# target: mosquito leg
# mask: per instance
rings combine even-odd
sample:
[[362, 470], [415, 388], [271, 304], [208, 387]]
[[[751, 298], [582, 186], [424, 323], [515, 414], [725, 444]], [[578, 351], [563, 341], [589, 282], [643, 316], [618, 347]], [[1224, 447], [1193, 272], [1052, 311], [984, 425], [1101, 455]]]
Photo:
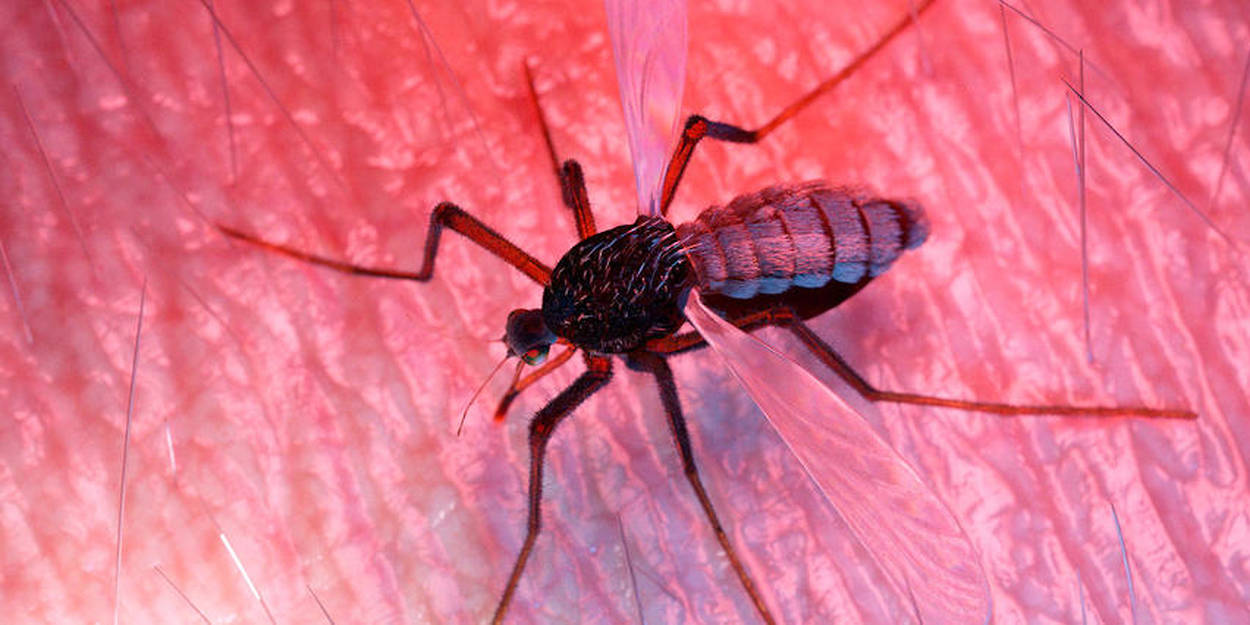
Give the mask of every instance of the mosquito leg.
[[[649, 341], [646, 345], [646, 350], [664, 355], [675, 355], [702, 348], [706, 346], [706, 341], [695, 331], [683, 333]], [[768, 325], [774, 325], [774, 311], [766, 310], [731, 320], [733, 324], [744, 331], [750, 332], [757, 328]]]
[[519, 270], [544, 287], [549, 281], [551, 269], [457, 206], [447, 201], [436, 206], [431, 215], [424, 250], [423, 266], [415, 273], [381, 268], [367, 267], [305, 252], [286, 246], [266, 241], [255, 236], [227, 226], [217, 224], [217, 228], [228, 236], [298, 260], [322, 266], [348, 274], [423, 282], [428, 281], [433, 275], [435, 259], [442, 230], [447, 228], [459, 233]]
[[861, 376], [830, 346], [826, 343], [789, 309], [780, 308], [770, 311], [772, 318], [769, 324], [787, 327], [820, 360], [857, 390], [864, 397], [875, 402], [887, 402], [941, 407], [1006, 416], [1048, 415], [1078, 417], [1132, 417], [1178, 419], [1194, 419], [1197, 415], [1190, 410], [1160, 409], [1136, 406], [1021, 405], [990, 402], [977, 402], [876, 389]]
[[579, 239], [584, 239], [596, 233], [596, 226], [590, 206], [583, 173], [580, 164], [576, 161], [571, 159], [565, 161], [559, 172], [563, 201], [574, 213]]
[[[877, 389], [856, 372], [838, 353], [814, 332], [789, 308], [779, 307], [731, 320], [737, 327], [746, 331], [769, 325], [786, 327], [818, 358], [869, 401], [931, 406], [994, 414], [1001, 416], [1034, 416], [1043, 415], [1085, 417], [1133, 417], [1179, 419], [1194, 419], [1197, 415], [1191, 410], [1161, 409], [1133, 406], [1020, 405], [991, 402], [977, 402]], [[671, 355], [703, 348], [706, 344], [695, 331], [649, 342], [646, 349], [660, 354]]]
[[574, 212], [579, 239], [585, 239], [597, 231], [589, 203], [581, 167], [575, 160], [566, 160], [561, 167], [545, 116], [539, 103], [531, 71], [527, 62], [523, 66], [530, 99], [538, 118], [541, 130], [555, 174], [560, 183], [563, 203]]
[[936, 0], [924, 0], [919, 6], [898, 21], [888, 32], [836, 74], [818, 85], [757, 129], [749, 130], [725, 123], [712, 121], [698, 115], [693, 115], [688, 118], [678, 144], [666, 169], [661, 202], [661, 214], [666, 214], [690, 159], [698, 142], [705, 137], [735, 143], [756, 143], [817, 99], [844, 81], [893, 40], [933, 4]]
[[588, 370], [537, 413], [530, 424], [529, 442], [531, 457], [530, 464], [527, 527], [526, 536], [492, 620], [493, 625], [500, 625], [517, 588], [526, 563], [540, 532], [541, 522], [542, 475], [545, 449], [557, 425], [588, 397], [608, 383], [611, 378], [611, 360], [605, 357], [586, 356]]
[[515, 398], [524, 390], [570, 360], [577, 351], [575, 347], [570, 347], [555, 357], [549, 360], [523, 377], [515, 380], [506, 393], [502, 397], [494, 415], [495, 421], [502, 421]]
[[681, 408], [672, 372], [663, 358], [653, 353], [644, 350], [630, 355], [630, 359], [655, 376], [668, 421], [683, 463], [683, 470], [695, 493], [715, 534], [731, 565], [763, 621], [769, 625], [775, 625], [776, 622], [759, 592], [758, 587], [749, 574], [728, 539], [699, 475], [693, 453], [689, 434]]

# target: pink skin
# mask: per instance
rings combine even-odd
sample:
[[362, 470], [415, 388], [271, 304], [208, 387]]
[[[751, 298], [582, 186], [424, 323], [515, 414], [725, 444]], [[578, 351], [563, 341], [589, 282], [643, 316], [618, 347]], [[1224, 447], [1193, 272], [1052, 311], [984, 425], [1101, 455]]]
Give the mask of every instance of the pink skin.
[[[112, 618], [117, 505], [131, 357], [142, 282], [148, 286], [131, 433], [118, 611], [122, 622], [203, 622], [153, 567], [157, 567], [213, 622], [268, 622], [217, 536], [225, 532], [277, 623], [320, 622], [311, 587], [337, 622], [472, 623], [488, 619], [522, 536], [526, 418], [583, 368], [576, 361], [519, 399], [502, 428], [487, 418], [508, 376], [502, 373], [476, 403], [461, 438], [453, 434], [461, 407], [497, 360], [506, 311], [540, 303], [535, 284], [454, 235], [446, 237], [435, 280], [424, 285], [350, 278], [232, 244], [210, 227], [217, 220], [310, 250], [378, 265], [415, 269], [430, 207], [451, 198], [550, 264], [574, 240], [522, 86], [521, 61], [530, 58], [559, 153], [582, 161], [602, 228], [633, 219], [633, 187], [602, 12], [551, 5], [493, 10], [461, 2], [421, 10], [465, 94], [434, 72], [405, 3], [217, 3], [223, 20], [313, 145], [308, 147], [224, 40], [239, 169], [233, 176], [210, 20], [197, 3], [118, 2], [118, 31], [105, 4], [73, 7], [110, 59], [134, 80], [129, 98], [61, 3], [7, 3], [0, 11], [6, 79], [20, 93], [66, 198], [62, 206], [12, 88], [0, 97], [5, 207], [0, 233], [26, 316], [7, 287], [0, 301], [0, 590], [9, 623], [109, 622]], [[1076, 194], [1061, 77], [1075, 77], [1077, 61], [1011, 16], [1025, 159], [1021, 161], [997, 5], [943, 2], [922, 19], [923, 49], [911, 32], [844, 86], [758, 147], [703, 145], [678, 197], [676, 219], [774, 181], [824, 177], [923, 200], [934, 223], [931, 239], [853, 301], [812, 324], [871, 380], [886, 388], [1013, 402], [1125, 403], [1196, 409], [1199, 422], [1004, 420], [947, 410], [883, 407], [880, 430], [949, 504], [983, 558], [999, 623], [1081, 623], [1081, 592], [1089, 623], [1130, 622], [1130, 603], [1111, 506], [1119, 512], [1142, 622], [1231, 622], [1248, 618], [1247, 481], [1250, 288], [1243, 255], [1199, 221], [1092, 118], [1088, 120], [1093, 365], [1083, 359]], [[545, 525], [508, 622], [636, 622], [620, 519], [648, 623], [757, 621], [684, 483], [649, 380], [618, 367], [616, 380], [565, 424], [551, 445]], [[1250, 31], [1237, 1], [1193, 6], [1071, 2], [1038, 16], [1096, 63], [1086, 73], [1089, 96], [1202, 209], [1219, 173]], [[784, 623], [889, 621], [839, 523], [710, 353], [673, 360], [707, 485], [770, 606]], [[760, 122], [872, 41], [906, 6], [828, 8], [825, 1], [805, 8], [693, 13], [686, 110], [745, 125]], [[1212, 219], [1235, 239], [1248, 239], [1248, 131], [1240, 130]], [[799, 349], [776, 332], [765, 335], [796, 354]]]

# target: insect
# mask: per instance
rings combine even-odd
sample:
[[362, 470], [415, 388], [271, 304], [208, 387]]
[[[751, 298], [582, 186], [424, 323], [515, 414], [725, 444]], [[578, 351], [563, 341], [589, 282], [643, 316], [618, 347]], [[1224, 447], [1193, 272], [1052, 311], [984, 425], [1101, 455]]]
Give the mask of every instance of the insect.
[[[765, 622], [776, 621], [727, 537], [698, 474], [672, 374], [664, 358], [710, 344], [731, 355], [730, 364], [806, 464], [836, 461], [862, 470], [845, 469], [846, 481], [830, 481], [837, 468], [811, 471], [861, 541], [871, 550], [899, 595], [912, 597], [925, 622], [965, 622], [985, 615], [984, 582], [970, 547], [954, 519], [893, 451], [833, 395], [744, 337], [737, 329], [776, 325], [792, 330], [819, 358], [869, 399], [940, 406], [1001, 414], [1084, 414], [1183, 417], [1186, 412], [1127, 407], [1019, 406], [970, 402], [873, 389], [802, 322], [835, 307], [886, 269], [903, 250], [919, 245], [927, 235], [922, 211], [913, 204], [838, 189], [819, 183], [777, 186], [743, 196], [676, 229], [663, 219], [697, 143], [704, 138], [754, 144], [821, 94], [833, 88], [908, 26], [907, 16], [851, 64], [755, 132], [694, 116], [687, 121], [682, 138], [667, 166], [649, 171], [665, 173], [655, 199], [643, 205], [636, 223], [596, 233], [580, 165], [570, 160], [558, 169], [565, 202], [575, 215], [581, 241], [550, 269], [456, 205], [441, 203], [431, 215], [422, 268], [415, 273], [364, 267], [274, 244], [233, 228], [221, 227], [228, 235], [294, 258], [353, 274], [420, 281], [432, 279], [441, 231], [451, 229], [490, 251], [545, 287], [542, 310], [516, 310], [508, 317], [506, 337], [510, 354], [539, 369], [508, 391], [502, 408], [530, 383], [568, 361], [576, 349], [583, 352], [588, 371], [536, 414], [531, 423], [529, 507], [526, 537], [495, 611], [494, 622], [503, 621], [541, 528], [540, 508], [544, 451], [558, 424], [612, 377], [612, 354], [654, 377], [689, 481], [743, 588]], [[639, 190], [649, 189], [648, 175], [645, 158], [640, 158]], [[545, 361], [553, 344], [569, 348], [550, 362]], [[678, 333], [684, 319], [694, 324], [699, 333]], [[840, 440], [847, 455], [829, 453], [829, 446]], [[911, 503], [911, 513], [897, 513], [903, 502]], [[795, 426], [813, 435], [804, 443]], [[811, 430], [818, 414], [825, 430]]]

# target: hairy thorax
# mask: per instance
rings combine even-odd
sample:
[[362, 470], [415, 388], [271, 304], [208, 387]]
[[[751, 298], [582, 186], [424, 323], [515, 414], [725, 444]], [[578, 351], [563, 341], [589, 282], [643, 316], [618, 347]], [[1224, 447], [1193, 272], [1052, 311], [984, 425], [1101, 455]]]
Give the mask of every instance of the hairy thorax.
[[662, 219], [642, 217], [633, 224], [620, 226], [594, 235], [580, 242], [562, 257], [552, 272], [550, 283], [544, 291], [542, 311], [545, 323], [552, 332], [589, 351], [603, 353], [624, 353], [639, 348], [648, 340], [670, 335], [682, 325], [684, 300], [691, 286], [691, 268], [673, 226]]

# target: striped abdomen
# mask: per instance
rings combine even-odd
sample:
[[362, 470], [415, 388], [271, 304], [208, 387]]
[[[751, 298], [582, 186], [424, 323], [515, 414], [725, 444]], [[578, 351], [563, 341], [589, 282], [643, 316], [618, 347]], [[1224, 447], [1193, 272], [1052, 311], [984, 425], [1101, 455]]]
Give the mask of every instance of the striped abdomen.
[[832, 281], [851, 284], [875, 277], [886, 270], [904, 250], [919, 246], [928, 235], [928, 221], [917, 203], [876, 198], [859, 189], [831, 188], [823, 180], [772, 187], [736, 198], [726, 206], [715, 206], [704, 211], [693, 221], [676, 227], [695, 270], [700, 288], [738, 299], [748, 299], [757, 295], [782, 293], [792, 287], [818, 288]]

